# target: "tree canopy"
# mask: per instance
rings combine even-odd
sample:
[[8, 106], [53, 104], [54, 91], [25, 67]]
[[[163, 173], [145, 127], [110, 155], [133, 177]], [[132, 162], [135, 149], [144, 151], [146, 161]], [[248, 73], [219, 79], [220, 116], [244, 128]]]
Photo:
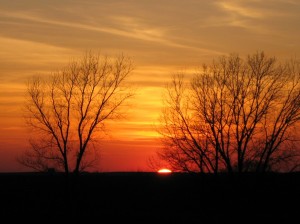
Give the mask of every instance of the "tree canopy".
[[68, 66], [46, 78], [40, 76], [33, 78], [28, 82], [26, 111], [26, 118], [27, 124], [34, 130], [35, 135], [30, 141], [32, 147], [21, 156], [18, 160], [24, 165], [39, 170], [43, 170], [53, 167], [64, 170], [67, 174], [72, 170], [77, 173], [92, 165], [94, 160], [90, 155], [92, 153], [93, 141], [102, 130], [106, 121], [117, 117], [124, 112], [121, 108], [127, 100], [134, 95], [129, 87], [125, 85], [128, 77], [132, 71], [133, 67], [130, 59], [122, 55], [116, 58], [110, 58], [89, 52], [82, 59], [71, 62]]
[[264, 52], [258, 52], [243, 58], [235, 54], [220, 57], [210, 65], [205, 65], [195, 73], [188, 83], [184, 78], [184, 74], [177, 74], [173, 76], [173, 80], [167, 88], [165, 100], [165, 107], [161, 117], [161, 127], [160, 131], [164, 145], [163, 150], [158, 152], [159, 158], [169, 163], [174, 170], [193, 172], [218, 172], [222, 171], [235, 172], [243, 172], [254, 171], [258, 172], [273, 171], [288, 171], [296, 169], [299, 164], [299, 149], [295, 143], [298, 139], [297, 135], [300, 116], [300, 65], [298, 60], [291, 60], [285, 63], [280, 62], [273, 57], [266, 56]]

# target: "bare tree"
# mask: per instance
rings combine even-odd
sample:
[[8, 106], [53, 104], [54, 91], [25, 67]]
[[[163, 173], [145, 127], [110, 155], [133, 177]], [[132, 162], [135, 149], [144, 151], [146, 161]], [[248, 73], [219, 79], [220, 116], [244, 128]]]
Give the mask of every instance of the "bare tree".
[[161, 117], [161, 123], [163, 124], [163, 128], [159, 130], [163, 137], [163, 142], [165, 146], [161, 152], [159, 152], [159, 157], [164, 160], [167, 161], [173, 170], [179, 170], [189, 172], [195, 172], [199, 171], [204, 172], [215, 172], [215, 164], [213, 161], [213, 152], [210, 152], [207, 144], [208, 140], [205, 135], [203, 135], [205, 127], [204, 123], [197, 125], [196, 123], [196, 117], [191, 112], [190, 97], [190, 89], [183, 79], [183, 75], [180, 74], [173, 77], [173, 80], [171, 85], [167, 87], [167, 95], [165, 99], [166, 106]]
[[90, 161], [84, 159], [91, 150], [93, 146], [92, 141], [99, 137], [99, 133], [103, 130], [105, 122], [110, 119], [116, 118], [124, 113], [121, 107], [133, 94], [129, 87], [124, 85], [128, 76], [131, 72], [133, 68], [130, 59], [122, 55], [115, 59], [111, 59], [89, 52], [81, 60], [72, 62], [64, 69], [51, 75], [50, 79], [43, 79], [40, 77], [34, 78], [28, 82], [28, 100], [26, 106], [27, 111], [26, 116], [26, 121], [37, 133], [35, 141], [31, 141], [32, 149], [21, 156], [19, 160], [23, 165], [37, 169], [43, 169], [48, 166], [61, 167], [68, 174], [72, 168], [75, 174], [84, 168], [91, 165]]
[[160, 131], [165, 147], [163, 151], [159, 152], [159, 157], [171, 163], [173, 167], [184, 171], [217, 172], [221, 170], [244, 172], [254, 170], [263, 172], [272, 169], [282, 169], [284, 163], [293, 168], [298, 161], [299, 152], [293, 143], [296, 139], [295, 131], [300, 117], [300, 71], [299, 62], [293, 61], [286, 63], [280, 63], [274, 58], [266, 57], [263, 51], [249, 56], [244, 60], [237, 55], [231, 55], [227, 57], [221, 57], [210, 66], [204, 65], [201, 71], [197, 72], [189, 84], [184, 84], [183, 75], [174, 76], [172, 85], [168, 87], [165, 110], [162, 115], [162, 121], [163, 127]]

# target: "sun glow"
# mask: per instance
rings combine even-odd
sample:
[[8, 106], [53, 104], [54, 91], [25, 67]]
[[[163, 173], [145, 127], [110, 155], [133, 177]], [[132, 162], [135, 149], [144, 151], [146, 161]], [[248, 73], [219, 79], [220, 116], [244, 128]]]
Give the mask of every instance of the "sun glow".
[[171, 173], [173, 172], [169, 169], [162, 168], [164, 169], [160, 169], [156, 172], [163, 174], [166, 174]]

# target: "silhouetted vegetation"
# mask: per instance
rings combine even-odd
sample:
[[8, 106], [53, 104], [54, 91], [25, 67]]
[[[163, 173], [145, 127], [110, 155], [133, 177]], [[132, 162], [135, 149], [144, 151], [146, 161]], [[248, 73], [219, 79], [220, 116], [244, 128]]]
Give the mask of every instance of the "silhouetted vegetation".
[[47, 79], [40, 76], [29, 80], [28, 87], [28, 94], [26, 119], [27, 123], [32, 129], [35, 136], [30, 140], [31, 148], [18, 158], [19, 162], [24, 165], [40, 171], [44, 171], [53, 168], [61, 170], [68, 174], [71, 170], [77, 173], [93, 165], [97, 156], [97, 148], [93, 148], [93, 141], [97, 138], [96, 133], [100, 135], [104, 128], [106, 120], [116, 118], [124, 113], [121, 108], [124, 104], [133, 94], [128, 87], [124, 85], [128, 77], [132, 70], [132, 63], [129, 58], [124, 57], [123, 55], [115, 59], [111, 59], [89, 52], [81, 60], [72, 62], [65, 68], [53, 74]]
[[0, 174], [1, 218], [10, 222], [18, 221], [34, 223], [55, 223], [65, 221], [69, 223], [89, 223], [93, 221], [101, 223], [117, 223], [121, 222], [140, 223], [227, 223], [231, 222], [248, 223], [293, 223], [298, 217], [298, 205], [300, 197], [300, 178], [299, 173], [280, 174], [274, 173], [256, 174], [252, 173], [236, 174], [201, 174], [173, 173], [169, 175], [160, 175], [156, 173], [89, 173], [81, 174], [76, 179], [71, 175], [67, 183], [62, 173], [15, 173], [5, 174]]
[[183, 74], [174, 75], [172, 83], [168, 86], [165, 101], [165, 109], [162, 114], [161, 123], [163, 127], [159, 130], [163, 137], [164, 149], [158, 153], [160, 159], [168, 162], [174, 170], [193, 172], [210, 172], [217, 173], [221, 171], [234, 172], [252, 172], [281, 171], [287, 172], [295, 170], [299, 165], [300, 150], [297, 143], [300, 114], [300, 63], [296, 60], [291, 60], [285, 63], [281, 63], [272, 57], [268, 57], [262, 52], [258, 52], [243, 59], [234, 53], [227, 57], [220, 57], [210, 65], [205, 65], [191, 78], [190, 82], [185, 82]]

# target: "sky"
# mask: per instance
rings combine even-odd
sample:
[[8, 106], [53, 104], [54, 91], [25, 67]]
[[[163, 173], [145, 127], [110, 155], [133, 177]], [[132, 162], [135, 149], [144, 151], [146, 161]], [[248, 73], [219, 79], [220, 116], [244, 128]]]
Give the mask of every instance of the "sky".
[[174, 73], [181, 71], [191, 71], [205, 63], [209, 64], [219, 56], [237, 52], [242, 57], [262, 50], [268, 55], [283, 60], [300, 55], [300, 0], [223, 0], [110, 0], [54, 0], [50, 1], [32, 0], [0, 0], [0, 172], [16, 172], [26, 170], [15, 160], [28, 146], [29, 133], [23, 118], [27, 79], [36, 74], [47, 75], [63, 67], [72, 60], [81, 57], [88, 49], [110, 56], [122, 53], [131, 58], [134, 64], [134, 69], [129, 80], [137, 89], [132, 105], [126, 113], [126, 118], [110, 124], [106, 135], [99, 141], [101, 157], [96, 171], [149, 171], [148, 160], [158, 150], [162, 147], [156, 129], [159, 125], [158, 120], [163, 106], [162, 101], [164, 89]]

